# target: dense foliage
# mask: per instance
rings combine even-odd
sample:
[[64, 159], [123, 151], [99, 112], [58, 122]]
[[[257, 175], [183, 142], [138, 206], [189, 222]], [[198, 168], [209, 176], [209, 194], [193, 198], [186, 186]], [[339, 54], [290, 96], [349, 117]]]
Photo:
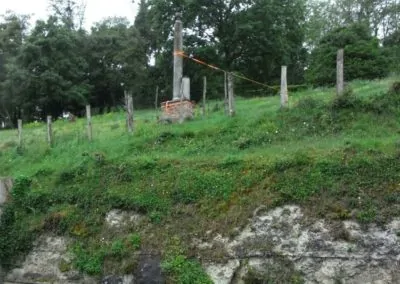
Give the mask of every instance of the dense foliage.
[[389, 73], [388, 62], [388, 58], [384, 55], [383, 50], [379, 45], [379, 40], [371, 35], [368, 28], [364, 25], [354, 24], [345, 28], [340, 28], [329, 33], [325, 36], [311, 53], [308, 74], [308, 81], [314, 84], [321, 85], [334, 84], [336, 81], [336, 61], [337, 51], [342, 48], [344, 49], [345, 57], [344, 71], [346, 80], [363, 79], [371, 79], [380, 78], [385, 76]]
[[[131, 90], [134, 95], [134, 103], [137, 108], [153, 105], [156, 86], [160, 89], [160, 102], [171, 98], [172, 68], [172, 29], [176, 12], [183, 12], [185, 52], [224, 69], [241, 74], [270, 85], [279, 85], [280, 67], [287, 64], [290, 85], [305, 84], [305, 70], [309, 70], [308, 82], [322, 84], [332, 83], [335, 48], [344, 47], [346, 51], [346, 78], [375, 78], [384, 75], [389, 71], [398, 73], [399, 63], [398, 43], [400, 6], [395, 0], [344, 0], [337, 1], [321, 0], [215, 0], [211, 1], [167, 0], [142, 0], [138, 2], [139, 12], [133, 24], [128, 19], [112, 18], [94, 24], [90, 31], [83, 30], [84, 8], [79, 1], [63, 0], [50, 0], [51, 13], [48, 19], [40, 20], [29, 28], [29, 17], [8, 12], [0, 18], [0, 120], [12, 125], [19, 118], [26, 120], [40, 120], [50, 114], [57, 118], [65, 110], [79, 115], [87, 103], [91, 104], [95, 112], [105, 112], [122, 106], [124, 90]], [[192, 98], [198, 101], [202, 95], [202, 76], [208, 76], [209, 97], [220, 99], [223, 95], [223, 75], [185, 59], [184, 74], [192, 79]], [[240, 80], [236, 80], [236, 92], [242, 96], [264, 95], [278, 88], [268, 89]], [[382, 65], [390, 62], [389, 70]]]

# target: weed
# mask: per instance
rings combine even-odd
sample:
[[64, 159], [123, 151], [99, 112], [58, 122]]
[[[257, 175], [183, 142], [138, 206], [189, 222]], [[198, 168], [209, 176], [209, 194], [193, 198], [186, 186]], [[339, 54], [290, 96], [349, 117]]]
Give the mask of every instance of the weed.
[[162, 132], [158, 137], [156, 141], [156, 144], [161, 144], [165, 143], [175, 137], [175, 134], [171, 132]]
[[120, 258], [124, 256], [125, 250], [124, 244], [121, 240], [117, 240], [113, 242], [111, 246], [111, 254], [112, 256]]
[[400, 95], [400, 81], [397, 81], [393, 83], [390, 89], [390, 94], [395, 95]]
[[139, 234], [132, 234], [128, 236], [129, 245], [133, 247], [132, 248], [135, 250], [138, 250], [140, 248], [141, 244], [141, 238]]
[[363, 102], [358, 98], [357, 98], [352, 89], [352, 88], [348, 87], [341, 96], [337, 96], [333, 101], [332, 104], [332, 108], [333, 110], [352, 109], [350, 110], [361, 109], [363, 106]]

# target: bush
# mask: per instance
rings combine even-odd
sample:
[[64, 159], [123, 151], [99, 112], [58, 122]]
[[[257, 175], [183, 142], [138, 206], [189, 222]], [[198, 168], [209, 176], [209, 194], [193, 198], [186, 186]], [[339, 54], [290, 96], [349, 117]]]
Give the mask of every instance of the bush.
[[129, 245], [133, 247], [132, 248], [135, 250], [138, 250], [140, 248], [141, 244], [141, 238], [139, 234], [132, 234], [128, 236]]
[[379, 45], [379, 40], [371, 35], [368, 27], [361, 24], [354, 24], [350, 26], [337, 29], [329, 33], [324, 37], [313, 51], [310, 58], [310, 65], [306, 75], [307, 80], [314, 85], [333, 85], [336, 81], [336, 58], [337, 52], [340, 48], [344, 48], [345, 54], [345, 60], [344, 71], [346, 80], [349, 81], [356, 79], [373, 79], [385, 77], [389, 72], [388, 63], [382, 49]]
[[7, 204], [3, 210], [0, 220], [0, 265], [6, 268], [10, 268], [16, 265], [16, 259], [22, 254], [26, 253], [30, 250], [32, 246], [32, 242], [36, 236], [32, 230], [25, 221], [27, 220], [28, 216], [23, 212], [18, 211], [14, 204]]
[[23, 176], [19, 176], [14, 182], [13, 189], [11, 193], [12, 199], [13, 197], [13, 202], [19, 205], [23, 204], [26, 196], [30, 190], [30, 187], [32, 182], [30, 178]]
[[187, 259], [184, 255], [177, 255], [176, 256], [172, 256], [162, 263], [162, 269], [164, 270], [174, 283], [181, 284], [190, 284], [194, 283], [201, 284], [212, 284], [212, 282], [207, 275], [203, 270], [200, 264], [196, 261]]
[[400, 95], [400, 81], [397, 81], [393, 83], [390, 90], [390, 94], [395, 95]]
[[352, 89], [348, 87], [347, 87], [344, 92], [342, 96], [338, 96], [333, 100], [332, 105], [332, 109], [334, 110], [347, 109], [351, 109], [355, 110], [364, 108], [363, 107], [363, 102], [355, 96]]
[[88, 249], [84, 249], [82, 244], [78, 244], [73, 248], [73, 252], [75, 256], [74, 265], [79, 271], [84, 272], [90, 275], [96, 275], [101, 273], [104, 259], [106, 253], [104, 249], [100, 249], [93, 251], [89, 251]]
[[318, 100], [314, 98], [308, 97], [306, 97], [299, 100], [296, 106], [296, 108], [303, 110], [308, 111], [311, 109], [314, 109], [319, 107], [322, 105], [321, 100]]
[[396, 29], [398, 30], [392, 33], [392, 34], [385, 38], [383, 44], [387, 55], [390, 59], [390, 69], [392, 72], [399, 73], [400, 71], [400, 29]]

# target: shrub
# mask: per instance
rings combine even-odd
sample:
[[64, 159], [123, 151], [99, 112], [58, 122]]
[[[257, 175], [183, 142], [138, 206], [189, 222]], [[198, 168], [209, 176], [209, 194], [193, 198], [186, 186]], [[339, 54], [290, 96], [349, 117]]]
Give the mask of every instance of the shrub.
[[28, 193], [32, 182], [30, 178], [23, 176], [19, 176], [21, 177], [16, 178], [14, 182], [13, 189], [11, 193], [14, 202], [19, 205], [23, 203], [25, 197]]
[[104, 259], [106, 252], [104, 249], [90, 250], [83, 248], [83, 244], [76, 244], [72, 250], [75, 256], [74, 261], [74, 265], [79, 271], [84, 272], [90, 275], [96, 275], [101, 273]]
[[173, 283], [182, 284], [190, 284], [194, 283], [201, 284], [211, 284], [213, 283], [209, 278], [202, 268], [200, 264], [196, 261], [187, 259], [184, 255], [177, 255], [175, 256], [171, 256], [166, 260], [162, 264], [162, 268], [166, 274], [170, 277]]
[[349, 87], [347, 87], [344, 92], [343, 95], [335, 97], [333, 101], [332, 102], [332, 110], [351, 109], [355, 110], [359, 109], [362, 109], [363, 105], [363, 102], [354, 95], [353, 90]]
[[308, 111], [311, 109], [314, 109], [320, 107], [322, 104], [321, 100], [309, 97], [306, 97], [299, 100], [296, 106], [296, 108], [303, 110]]
[[393, 83], [390, 90], [390, 94], [395, 95], [400, 95], [400, 81], [397, 81]]
[[165, 131], [167, 132], [162, 132], [158, 137], [156, 141], [156, 144], [161, 144], [165, 143], [170, 140], [174, 138], [175, 138], [175, 134], [171, 132]]
[[124, 246], [124, 244], [121, 240], [117, 240], [113, 242], [111, 246], [111, 254], [112, 256], [120, 258], [123, 257], [126, 252], [126, 250]]
[[28, 216], [23, 212], [18, 211], [14, 204], [7, 204], [3, 209], [3, 213], [0, 219], [0, 264], [5, 268], [11, 268], [17, 263], [16, 260], [20, 255], [29, 251], [32, 247], [32, 243], [36, 236], [34, 232], [26, 223]]
[[132, 234], [128, 236], [128, 240], [130, 245], [131, 245], [134, 250], [138, 250], [140, 248], [141, 244], [141, 238], [139, 234]]
[[345, 52], [345, 64], [344, 69], [346, 80], [363, 79], [372, 79], [384, 77], [388, 74], [388, 63], [382, 49], [379, 45], [379, 40], [371, 35], [368, 27], [361, 24], [353, 24], [353, 25], [334, 30], [326, 35], [319, 43], [310, 56], [310, 65], [306, 75], [308, 81], [313, 84], [318, 85], [333, 85], [336, 80], [336, 55], [339, 48], [344, 48]]

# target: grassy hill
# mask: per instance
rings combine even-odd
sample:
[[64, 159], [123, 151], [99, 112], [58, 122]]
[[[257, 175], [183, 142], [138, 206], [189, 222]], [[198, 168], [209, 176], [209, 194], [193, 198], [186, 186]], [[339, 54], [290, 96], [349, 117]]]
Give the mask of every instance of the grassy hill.
[[[15, 130], [0, 131], [0, 175], [13, 176], [16, 180], [12, 200], [5, 209], [0, 222], [0, 262], [5, 266], [12, 266], [19, 255], [29, 250], [35, 237], [45, 232], [70, 236], [75, 240], [70, 250], [75, 254], [75, 261], [69, 265], [89, 274], [114, 273], [131, 269], [135, 264], [135, 251], [157, 250], [163, 253], [164, 269], [175, 283], [209, 283], [199, 264], [191, 259], [196, 255], [204, 259], [222, 260], [225, 256], [216, 250], [200, 254], [190, 244], [194, 237], [207, 240], [207, 231], [233, 237], [239, 228], [244, 226], [255, 208], [264, 205], [270, 208], [290, 203], [302, 205], [310, 218], [324, 218], [333, 220], [354, 219], [362, 223], [376, 222], [381, 225], [400, 213], [400, 92], [390, 88], [398, 78], [394, 77], [379, 81], [355, 81], [350, 84], [350, 89], [342, 99], [334, 99], [334, 89], [312, 89], [291, 94], [291, 108], [285, 111], [279, 110], [279, 97], [271, 97], [237, 100], [237, 117], [228, 118], [215, 106], [222, 103], [212, 102], [207, 119], [197, 117], [192, 121], [177, 125], [160, 125], [155, 122], [156, 113], [152, 111], [136, 111], [135, 134], [126, 134], [124, 112], [93, 117], [94, 141], [90, 144], [85, 137], [85, 120], [79, 120], [75, 123], [60, 121], [54, 122], [55, 142], [53, 148], [47, 147], [45, 125], [37, 124], [24, 125], [24, 147], [17, 148]], [[147, 223], [134, 231], [123, 231], [113, 234], [105, 234], [104, 217], [112, 209], [131, 210], [145, 215]]]

